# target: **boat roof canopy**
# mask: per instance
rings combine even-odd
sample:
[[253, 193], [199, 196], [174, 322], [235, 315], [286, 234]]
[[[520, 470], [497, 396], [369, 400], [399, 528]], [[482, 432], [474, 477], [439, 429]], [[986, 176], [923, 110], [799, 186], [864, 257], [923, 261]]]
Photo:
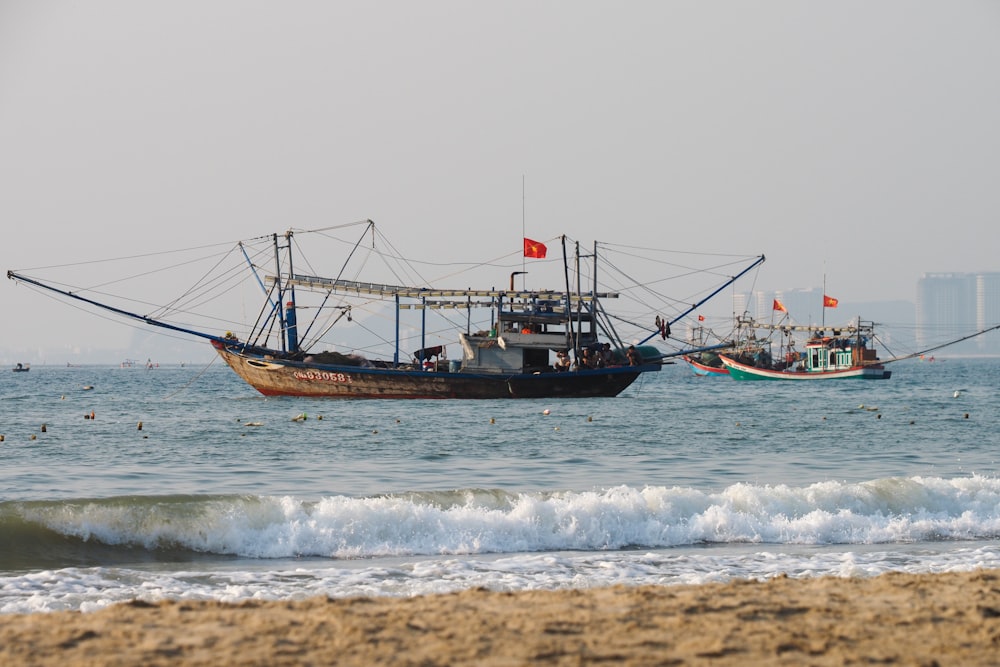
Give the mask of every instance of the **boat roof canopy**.
[[[403, 286], [301, 275], [296, 274], [285, 284], [312, 289], [358, 295], [399, 298], [458, 298], [465, 299], [474, 298], [493, 299], [497, 298], [551, 301], [562, 301], [565, 297], [565, 292], [551, 290], [519, 291], [506, 290], [440, 289]], [[571, 294], [571, 301], [575, 302], [579, 301], [588, 302], [594, 299], [593, 293]], [[595, 296], [599, 299], [619, 298], [618, 292], [600, 292]], [[275, 276], [268, 276], [265, 280], [270, 284], [277, 282]]]

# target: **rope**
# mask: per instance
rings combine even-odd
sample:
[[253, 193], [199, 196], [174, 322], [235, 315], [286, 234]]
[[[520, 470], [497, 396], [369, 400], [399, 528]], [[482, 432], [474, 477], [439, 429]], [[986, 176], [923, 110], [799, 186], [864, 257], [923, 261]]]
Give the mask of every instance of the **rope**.
[[173, 398], [182, 391], [187, 389], [207, 371], [215, 362], [219, 358], [218, 355], [214, 355], [211, 361], [195, 376], [187, 383], [172, 393], [166, 396], [161, 400], [167, 401]]

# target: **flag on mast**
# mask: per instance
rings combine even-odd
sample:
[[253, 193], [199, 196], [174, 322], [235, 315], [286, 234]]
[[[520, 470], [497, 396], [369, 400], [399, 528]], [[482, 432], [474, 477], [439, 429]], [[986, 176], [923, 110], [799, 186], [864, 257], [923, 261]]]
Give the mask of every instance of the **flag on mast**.
[[772, 310], [784, 312], [788, 312], [785, 307], [780, 300], [774, 298], [773, 303]]
[[547, 247], [542, 243], [533, 240], [526, 237], [524, 237], [524, 257], [529, 258], [546, 258]]
[[838, 305], [838, 299], [829, 296], [824, 294], [823, 299], [823, 308], [836, 308]]

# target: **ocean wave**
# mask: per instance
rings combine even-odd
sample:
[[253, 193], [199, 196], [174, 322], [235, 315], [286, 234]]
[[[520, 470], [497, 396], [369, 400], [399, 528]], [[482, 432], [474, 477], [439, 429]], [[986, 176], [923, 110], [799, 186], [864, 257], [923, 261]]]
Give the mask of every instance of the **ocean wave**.
[[952, 540], [985, 540], [1000, 537], [1000, 478], [972, 476], [949, 479], [933, 477], [888, 478], [859, 483], [828, 481], [805, 486], [736, 484], [714, 493], [687, 487], [616, 487], [586, 491], [512, 493], [488, 488], [361, 497], [331, 496], [312, 501], [288, 496], [127, 496], [110, 498], [0, 503], [0, 542], [11, 546], [0, 559], [1, 570], [105, 564], [138, 560], [173, 560], [208, 556], [268, 559], [303, 557], [346, 559], [394, 556], [617, 550], [707, 544], [870, 544]]

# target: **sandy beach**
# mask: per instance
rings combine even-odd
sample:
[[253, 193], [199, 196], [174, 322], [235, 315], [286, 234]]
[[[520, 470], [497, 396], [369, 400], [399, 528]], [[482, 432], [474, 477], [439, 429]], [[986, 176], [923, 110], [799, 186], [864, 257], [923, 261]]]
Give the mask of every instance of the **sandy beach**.
[[361, 665], [683, 665], [805, 664], [994, 665], [1000, 652], [1000, 571], [933, 574], [889, 574], [873, 578], [772, 579], [766, 582], [741, 581], [697, 586], [655, 586], [505, 593], [481, 590], [408, 598], [311, 599], [291, 602], [133, 602], [90, 613], [69, 612], [0, 616], [0, 665], [293, 665], [316, 664]]

